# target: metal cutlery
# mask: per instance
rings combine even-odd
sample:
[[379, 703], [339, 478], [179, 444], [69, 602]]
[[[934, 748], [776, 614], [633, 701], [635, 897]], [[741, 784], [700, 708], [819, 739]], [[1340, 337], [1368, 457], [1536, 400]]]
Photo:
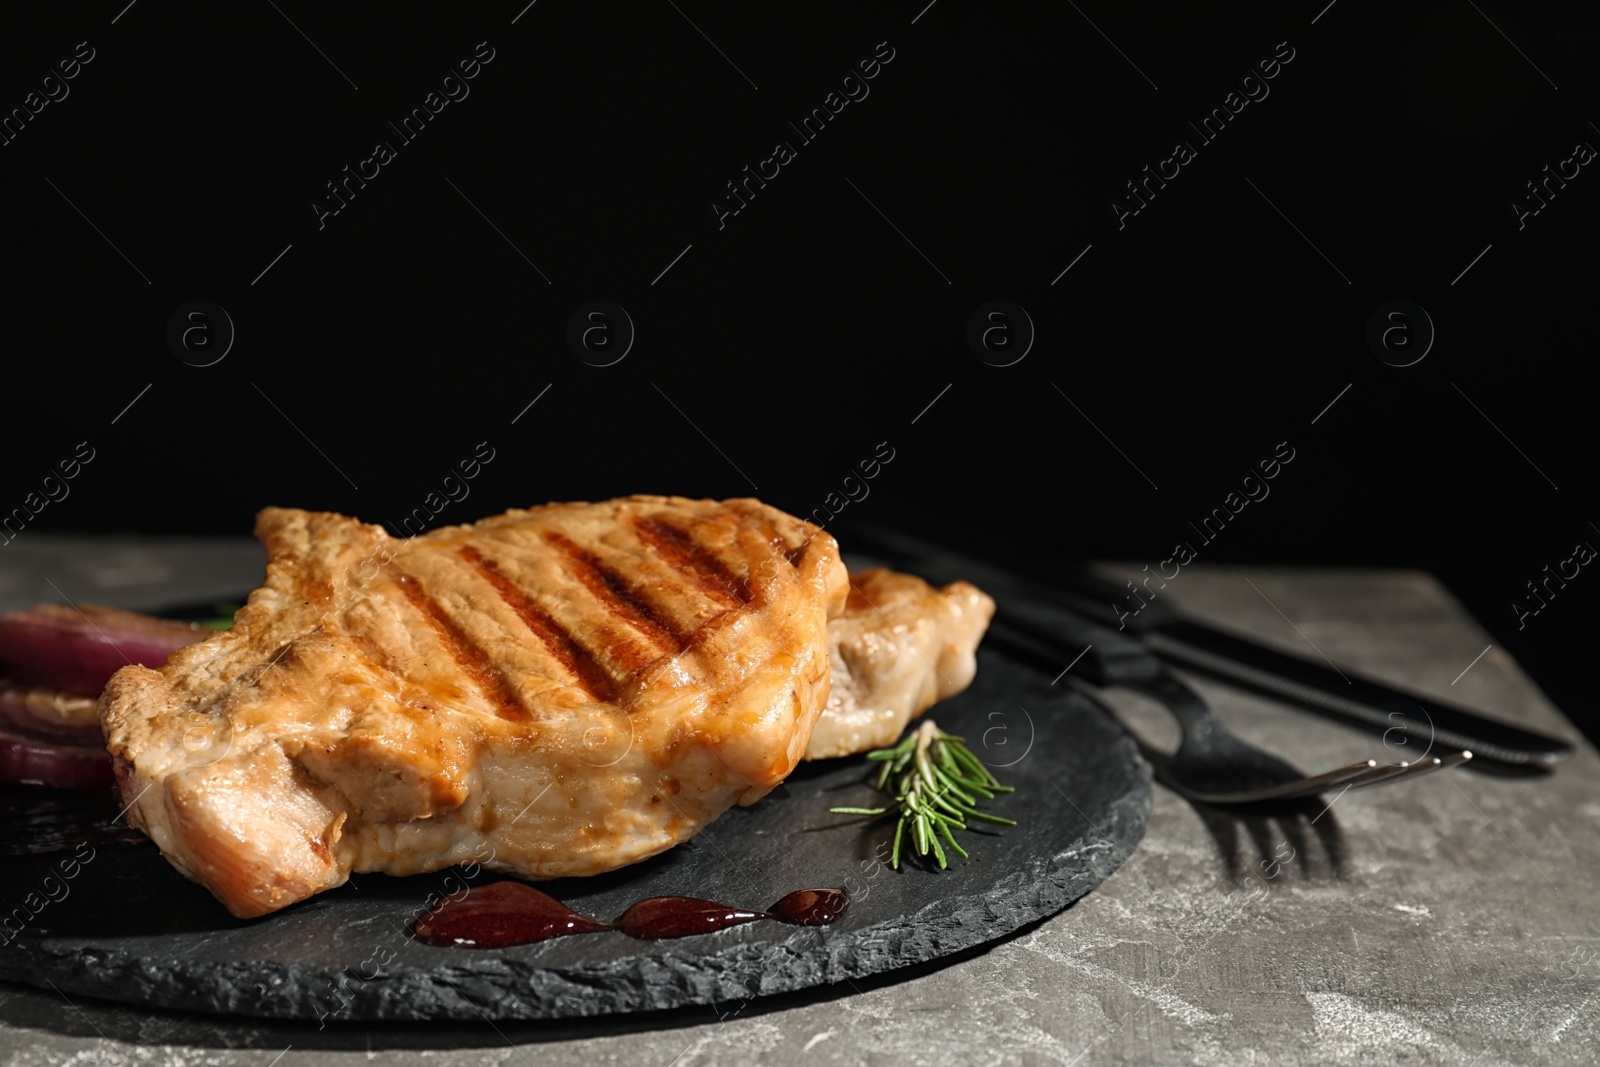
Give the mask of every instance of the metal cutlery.
[[[1311, 796], [1341, 786], [1357, 788], [1394, 783], [1471, 760], [1471, 751], [1458, 751], [1390, 765], [1369, 759], [1310, 776], [1281, 758], [1243, 740], [1227, 729], [1202, 697], [1169, 670], [1156, 656], [1136, 639], [1097, 624], [1065, 609], [1022, 601], [1003, 589], [997, 597], [997, 617], [991, 629], [997, 647], [1050, 669], [1071, 655], [1073, 664], [1056, 678], [1076, 687], [1124, 687], [1158, 701], [1178, 721], [1182, 739], [1176, 752], [1155, 770], [1159, 781], [1192, 800], [1215, 805], [1252, 804]], [[935, 580], [947, 577], [934, 571]]]
[[1080, 567], [1061, 573], [1058, 585], [1029, 581], [1001, 568], [939, 548], [906, 534], [853, 523], [843, 535], [847, 545], [973, 580], [987, 590], [1004, 589], [1033, 603], [1043, 600], [1083, 615], [1121, 634], [1141, 639], [1149, 651], [1166, 661], [1278, 699], [1385, 738], [1402, 735], [1452, 750], [1470, 750], [1478, 757], [1509, 764], [1547, 766], [1570, 754], [1573, 748], [1565, 741], [1518, 727], [1427, 696], [1407, 692], [1347, 670], [1334, 670], [1184, 617], [1159, 597], [1144, 603], [1136, 615], [1117, 604], [1128, 600], [1128, 591]]
[[[1501, 763], [1548, 766], [1572, 753], [1569, 743], [1478, 714], [1433, 698], [1400, 690], [1345, 669], [1332, 669], [1184, 617], [1163, 602], [1153, 601], [1127, 623], [1157, 655], [1168, 661], [1350, 724], [1386, 733], [1397, 732], [1427, 743], [1468, 750]], [[1103, 621], [1116, 621], [1118, 587], [1080, 568], [1063, 579], [1071, 605]]]
[[1278, 757], [1246, 742], [1227, 730], [1201, 696], [1168, 670], [1152, 650], [1134, 636], [1112, 630], [1064, 606], [1042, 602], [1020, 594], [1018, 580], [1001, 572], [965, 561], [905, 554], [874, 545], [885, 561], [939, 583], [965, 578], [980, 582], [997, 601], [997, 613], [989, 631], [989, 640], [1005, 651], [1051, 670], [1067, 661], [1055, 680], [1076, 687], [1126, 687], [1158, 701], [1176, 718], [1183, 738], [1176, 752], [1156, 768], [1157, 779], [1193, 801], [1217, 805], [1254, 804], [1315, 795], [1334, 787], [1361, 788], [1400, 781], [1471, 760], [1471, 751], [1456, 751], [1390, 766], [1371, 759], [1310, 776]]
[[1341, 785], [1354, 789], [1389, 784], [1470, 761], [1471, 751], [1454, 752], [1395, 765], [1385, 765], [1369, 759], [1317, 775], [1306, 775], [1276, 756], [1245, 742], [1226, 729], [1199, 695], [1173, 676], [1165, 675], [1130, 686], [1162, 702], [1181, 724], [1182, 744], [1157, 774], [1162, 782], [1192, 800], [1218, 805], [1266, 803], [1315, 795]]

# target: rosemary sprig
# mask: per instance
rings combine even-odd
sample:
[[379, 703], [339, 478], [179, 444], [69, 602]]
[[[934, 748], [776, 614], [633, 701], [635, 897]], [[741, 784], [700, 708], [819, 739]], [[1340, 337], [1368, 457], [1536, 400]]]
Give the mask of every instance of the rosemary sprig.
[[966, 830], [968, 818], [1000, 825], [1016, 825], [1015, 821], [977, 810], [977, 803], [1014, 790], [999, 783], [981, 760], [965, 746], [963, 738], [941, 731], [932, 720], [926, 720], [892, 747], [870, 751], [866, 759], [883, 763], [875, 787], [895, 798], [892, 808], [833, 807], [831, 813], [881, 817], [893, 810], [897, 817], [890, 867], [898, 870], [903, 840], [909, 833], [912, 848], [918, 856], [934, 855], [940, 869], [947, 869], [947, 856], [939, 838], [962, 858], [969, 855], [955, 840], [953, 830]]

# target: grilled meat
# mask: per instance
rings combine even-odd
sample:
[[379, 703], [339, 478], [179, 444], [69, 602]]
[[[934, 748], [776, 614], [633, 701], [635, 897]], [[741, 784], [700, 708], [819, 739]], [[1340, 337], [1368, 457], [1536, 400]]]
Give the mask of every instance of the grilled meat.
[[417, 873], [471, 860], [528, 878], [593, 874], [643, 859], [688, 838], [734, 803], [752, 803], [782, 781], [803, 755], [830, 688], [828, 620], [845, 609], [847, 578], [831, 535], [757, 501], [637, 496], [603, 503], [548, 505], [401, 540], [341, 515], [271, 508], [258, 517], [257, 532], [269, 551], [267, 578], [228, 630], [175, 653], [159, 671], [135, 665], [117, 670], [100, 701], [99, 714], [130, 821], [153, 838], [171, 862], [243, 918], [267, 913], [344, 882], [352, 872]]

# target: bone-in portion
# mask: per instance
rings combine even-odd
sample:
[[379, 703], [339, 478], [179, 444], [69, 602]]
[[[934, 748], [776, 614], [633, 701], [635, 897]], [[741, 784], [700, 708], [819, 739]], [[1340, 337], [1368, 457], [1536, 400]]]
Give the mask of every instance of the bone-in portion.
[[967, 582], [955, 582], [938, 590], [918, 577], [874, 568], [851, 576], [845, 611], [828, 624], [833, 683], [827, 705], [812, 734], [806, 753], [807, 760], [848, 755], [895, 743], [910, 720], [935, 703], [966, 689], [976, 672], [975, 651], [994, 613], [994, 600]]

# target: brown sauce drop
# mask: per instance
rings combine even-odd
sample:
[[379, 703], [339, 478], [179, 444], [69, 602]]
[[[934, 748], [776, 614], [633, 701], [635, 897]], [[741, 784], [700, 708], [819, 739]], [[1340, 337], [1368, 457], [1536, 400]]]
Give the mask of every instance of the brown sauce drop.
[[800, 889], [787, 895], [771, 906], [769, 913], [771, 917], [793, 925], [814, 926], [829, 925], [845, 913], [848, 908], [848, 895], [843, 888]]
[[636, 902], [614, 923], [598, 922], [579, 914], [548, 895], [521, 883], [504, 881], [471, 890], [460, 900], [447, 900], [415, 921], [411, 932], [422, 942], [447, 947], [498, 948], [539, 942], [568, 935], [615, 930], [636, 938], [648, 940], [689, 936], [765, 919], [806, 926], [829, 925], [848, 909], [848, 895], [843, 888], [803, 889], [787, 895], [763, 912], [687, 897], [653, 897]]
[[498, 948], [547, 940], [555, 937], [614, 929], [611, 924], [597, 922], [575, 912], [543, 892], [513, 881], [502, 881], [470, 890], [460, 900], [447, 900], [417, 920], [412, 932], [418, 939], [431, 944], [450, 947]]
[[769, 917], [766, 913], [742, 909], [706, 900], [683, 897], [657, 897], [642, 900], [629, 907], [617, 921], [617, 927], [629, 936], [649, 940], [679, 937], [722, 929]]

